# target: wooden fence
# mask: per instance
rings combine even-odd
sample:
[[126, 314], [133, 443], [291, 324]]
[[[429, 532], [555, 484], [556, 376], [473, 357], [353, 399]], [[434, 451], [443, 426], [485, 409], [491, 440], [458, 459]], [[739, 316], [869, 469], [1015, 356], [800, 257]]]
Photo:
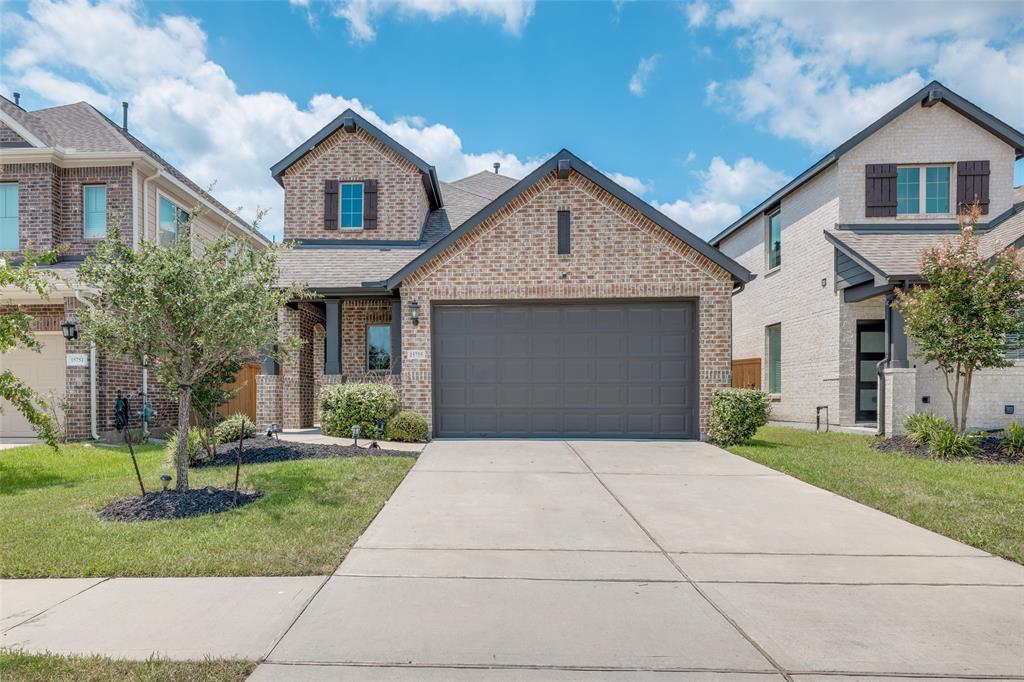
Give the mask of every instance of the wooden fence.
[[734, 360], [732, 363], [732, 387], [737, 388], [748, 388], [761, 389], [761, 362], [760, 358], [751, 358], [749, 359]]

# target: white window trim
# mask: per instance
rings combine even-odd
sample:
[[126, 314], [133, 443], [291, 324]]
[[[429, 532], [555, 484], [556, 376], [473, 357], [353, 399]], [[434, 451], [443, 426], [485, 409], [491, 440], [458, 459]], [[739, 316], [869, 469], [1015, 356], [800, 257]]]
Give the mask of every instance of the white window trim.
[[[764, 227], [765, 261], [766, 275], [777, 271], [782, 267], [781, 250], [781, 234], [782, 230], [781, 219], [781, 206], [773, 210], [764, 214]], [[778, 265], [771, 266], [771, 218], [775, 215], [779, 215], [780, 224], [779, 239], [779, 252], [780, 256]]]
[[[107, 210], [107, 201], [110, 193], [106, 191], [109, 186], [105, 183], [97, 183], [87, 183], [82, 185], [82, 239], [89, 241], [100, 241], [107, 236], [109, 228]], [[86, 198], [86, 189], [93, 187], [101, 187], [105, 188], [104, 203], [104, 217], [103, 234], [99, 237], [89, 237], [86, 233], [86, 217], [87, 213]]]
[[[895, 217], [899, 220], [914, 220], [944, 218], [955, 218], [957, 214], [953, 211], [955, 204], [955, 189], [956, 185], [955, 164], [951, 163], [928, 163], [924, 164], [897, 164], [897, 173], [900, 168], [919, 168], [919, 212], [912, 214], [907, 213], [903, 214], [897, 213]], [[949, 169], [948, 206], [951, 210], [944, 213], [926, 213], [927, 185], [927, 168], [945, 168]]]
[[362, 181], [352, 181], [340, 180], [338, 188], [338, 231], [354, 232], [365, 230], [365, 208], [360, 212], [359, 217], [360, 223], [358, 227], [345, 227], [342, 223], [343, 202], [342, 197], [342, 188], [346, 185], [359, 185], [361, 189], [361, 207], [365, 201], [365, 183]]
[[[187, 215], [191, 212], [181, 206], [179, 202], [173, 199], [161, 190], [157, 189], [156, 191], [157, 197], [156, 203], [155, 228], [155, 237], [158, 245], [160, 241], [160, 205], [161, 199], [165, 199], [171, 204], [179, 210]], [[180, 232], [176, 230], [176, 239]]]

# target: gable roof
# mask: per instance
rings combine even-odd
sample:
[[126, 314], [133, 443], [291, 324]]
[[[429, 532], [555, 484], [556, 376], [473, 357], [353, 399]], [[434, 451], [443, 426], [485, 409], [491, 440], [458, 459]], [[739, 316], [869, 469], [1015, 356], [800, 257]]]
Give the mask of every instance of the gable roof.
[[731, 274], [737, 282], [746, 283], [753, 278], [752, 274], [742, 266], [612, 180], [564, 148], [520, 181], [513, 185], [496, 199], [412, 260], [386, 281], [387, 289], [392, 289], [459, 238], [482, 223], [550, 173], [555, 171], [570, 170], [575, 171], [631, 208], [635, 210]]
[[426, 162], [354, 111], [350, 107], [270, 168], [275, 180], [283, 187], [282, 177], [285, 171], [321, 143], [347, 124], [357, 126], [415, 166], [422, 175], [425, 188], [432, 208], [440, 208], [443, 204], [441, 190], [435, 167]]
[[716, 246], [745, 224], [752, 218], [768, 209], [831, 165], [841, 156], [915, 105], [930, 106], [942, 102], [1014, 148], [1017, 158], [1024, 156], [1024, 134], [955, 93], [937, 80], [933, 80], [880, 118], [837, 147], [711, 239], [710, 243]]

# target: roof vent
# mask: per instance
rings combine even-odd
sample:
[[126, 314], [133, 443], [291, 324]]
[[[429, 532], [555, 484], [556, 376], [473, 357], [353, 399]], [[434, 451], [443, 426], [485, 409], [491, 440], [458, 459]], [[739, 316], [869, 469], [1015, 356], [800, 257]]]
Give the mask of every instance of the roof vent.
[[123, 131], [128, 132], [128, 112], [129, 104], [126, 100], [122, 102], [123, 114], [123, 118], [122, 127]]
[[570, 159], [559, 159], [557, 166], [556, 177], [559, 179], [566, 179], [569, 177], [571, 168], [571, 163]]
[[494, 164], [493, 162], [494, 173], [498, 175], [500, 167], [500, 162], [495, 162]]
[[926, 107], [930, 107], [943, 100], [943, 96], [942, 89], [934, 88], [928, 91], [926, 99], [922, 102], [922, 106]]
[[349, 116], [344, 118], [342, 122], [344, 130], [350, 133], [355, 132], [356, 127], [354, 118]]
[[20, 107], [20, 101], [21, 93], [17, 92], [13, 92], [14, 101], [15, 105]]

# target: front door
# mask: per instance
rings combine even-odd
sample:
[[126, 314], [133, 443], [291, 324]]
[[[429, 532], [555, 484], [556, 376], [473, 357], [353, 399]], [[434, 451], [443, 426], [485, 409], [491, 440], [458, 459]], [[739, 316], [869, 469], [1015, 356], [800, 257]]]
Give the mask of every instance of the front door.
[[858, 422], [877, 422], [878, 381], [877, 372], [877, 363], [885, 358], [885, 338], [884, 321], [880, 320], [857, 322], [856, 367], [856, 418]]

